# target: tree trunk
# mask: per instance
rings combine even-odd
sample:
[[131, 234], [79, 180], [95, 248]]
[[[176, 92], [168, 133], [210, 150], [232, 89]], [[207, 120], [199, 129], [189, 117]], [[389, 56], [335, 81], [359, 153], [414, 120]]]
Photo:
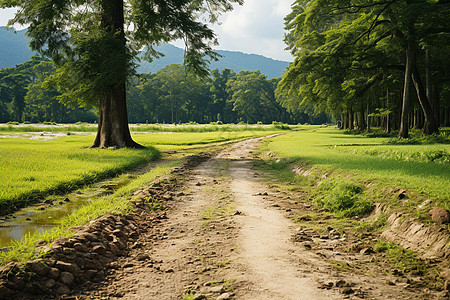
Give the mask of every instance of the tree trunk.
[[415, 53], [414, 45], [414, 41], [410, 38], [408, 41], [406, 52], [406, 61], [405, 76], [403, 93], [402, 106], [402, 110], [400, 124], [399, 138], [408, 138], [409, 134], [408, 130], [409, 130], [408, 114], [409, 110], [410, 98], [411, 80], [412, 74], [413, 64]]
[[354, 128], [354, 114], [352, 110], [352, 109], [351, 105], [348, 109], [348, 128], [349, 130], [353, 130]]
[[360, 110], [359, 128], [359, 130], [363, 131], [364, 130], [368, 127], [367, 126], [365, 118], [365, 110], [364, 103], [361, 103]]
[[100, 95], [99, 116], [99, 121], [96, 138], [92, 147], [104, 148], [113, 147], [121, 148], [125, 147], [134, 148], [145, 148], [132, 140], [128, 125], [128, 120], [126, 102], [126, 77], [127, 73], [126, 48], [126, 41], [124, 31], [124, 19], [123, 0], [104, 0], [101, 2], [102, 10], [102, 26], [111, 39], [109, 40], [114, 41], [115, 51], [111, 53], [111, 57], [105, 57], [106, 61], [111, 60], [115, 61], [120, 67], [120, 74], [114, 74], [115, 82], [111, 82]]
[[425, 88], [420, 77], [419, 71], [417, 67], [418, 66], [414, 66], [412, 73], [412, 77], [415, 89], [417, 93], [418, 99], [423, 111], [425, 118], [425, 123], [423, 129], [424, 134], [429, 135], [439, 132], [438, 127], [439, 125], [436, 120], [432, 105], [427, 97]]
[[426, 88], [426, 95], [429, 100], [430, 103], [435, 116], [435, 120], [439, 128], [440, 122], [440, 102], [438, 89], [437, 85], [434, 85], [433, 82], [435, 79], [433, 75], [432, 77], [431, 68], [432, 68], [429, 50], [427, 49], [425, 52], [425, 68], [426, 84], [425, 82]]

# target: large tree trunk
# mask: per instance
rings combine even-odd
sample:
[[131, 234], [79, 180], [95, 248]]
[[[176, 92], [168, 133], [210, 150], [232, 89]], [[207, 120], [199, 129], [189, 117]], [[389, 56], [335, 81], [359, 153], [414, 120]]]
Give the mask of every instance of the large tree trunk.
[[132, 140], [128, 125], [128, 120], [126, 108], [126, 99], [125, 84], [122, 85], [117, 87], [111, 87], [111, 90], [104, 93], [100, 100], [99, 117], [99, 121], [96, 138], [92, 147], [106, 148], [110, 147], [125, 148], [123, 147], [136, 148], [145, 148]]
[[103, 0], [101, 4], [103, 11], [101, 22], [106, 34], [109, 34], [110, 40], [114, 42], [113, 52], [104, 60], [109, 62], [113, 61], [119, 67], [115, 69], [119, 73], [112, 76], [116, 82], [112, 82], [105, 89], [100, 96], [99, 115], [99, 121], [97, 133], [94, 143], [91, 147], [96, 147], [103, 148], [114, 147], [121, 148], [125, 147], [136, 148], [145, 148], [133, 141], [129, 130], [126, 103], [126, 84], [127, 68], [126, 41], [124, 31], [124, 17], [123, 0]]
[[410, 99], [411, 81], [413, 65], [415, 55], [414, 42], [410, 37], [407, 44], [406, 55], [406, 61], [405, 76], [403, 93], [402, 106], [402, 110], [400, 124], [399, 138], [408, 138], [409, 134], [408, 129], [409, 131], [409, 125], [408, 118]]

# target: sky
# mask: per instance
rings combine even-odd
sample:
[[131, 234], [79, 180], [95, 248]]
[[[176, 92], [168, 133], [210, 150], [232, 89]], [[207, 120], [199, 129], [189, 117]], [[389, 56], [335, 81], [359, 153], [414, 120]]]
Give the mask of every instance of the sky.
[[[293, 59], [289, 52], [284, 50], [285, 46], [283, 39], [284, 30], [283, 19], [290, 11], [290, 6], [294, 0], [246, 0], [243, 6], [236, 5], [234, 10], [223, 15], [219, 18], [220, 24], [216, 24], [212, 26], [213, 29], [218, 36], [219, 44], [216, 49], [224, 50], [239, 51], [251, 54], [258, 54], [278, 60], [288, 61], [292, 61]], [[15, 11], [14, 9], [0, 9], [0, 26], [6, 25], [8, 19], [12, 17]], [[183, 47], [182, 42], [174, 42], [176, 46]]]

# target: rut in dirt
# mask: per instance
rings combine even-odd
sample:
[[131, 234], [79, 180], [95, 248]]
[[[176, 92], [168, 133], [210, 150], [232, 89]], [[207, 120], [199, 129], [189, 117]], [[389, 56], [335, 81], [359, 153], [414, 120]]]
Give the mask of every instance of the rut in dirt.
[[254, 142], [248, 142], [238, 146], [230, 153], [225, 154], [231, 161], [229, 168], [231, 179], [231, 190], [236, 201], [236, 209], [242, 213], [242, 217], [238, 218], [240, 229], [238, 240], [240, 250], [240, 256], [236, 261], [242, 268], [243, 277], [251, 282], [251, 286], [247, 292], [242, 295], [242, 299], [341, 299], [338, 296], [319, 290], [316, 283], [304, 273], [295, 266], [299, 264], [298, 249], [292, 242], [292, 233], [295, 229], [293, 224], [278, 211], [264, 203], [262, 196], [268, 193], [263, 192], [265, 187], [257, 180], [257, 175], [252, 169], [252, 160], [249, 154], [254, 148]]

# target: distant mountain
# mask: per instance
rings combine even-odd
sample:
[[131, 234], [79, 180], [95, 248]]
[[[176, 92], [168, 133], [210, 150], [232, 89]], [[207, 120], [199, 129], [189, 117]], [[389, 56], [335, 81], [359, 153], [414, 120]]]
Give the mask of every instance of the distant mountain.
[[6, 30], [5, 27], [0, 27], [0, 68], [10, 68], [29, 60], [35, 53], [29, 48], [28, 43], [27, 37], [25, 37], [26, 29], [18, 31], [15, 34], [13, 30]]
[[[252, 54], [247, 54], [240, 52], [234, 51], [216, 50], [222, 57], [216, 62], [210, 63], [210, 69], [217, 69], [222, 70], [226, 68], [238, 72], [242, 70], [259, 70], [269, 78], [273, 78], [280, 77], [290, 62], [275, 60], [260, 55]], [[15, 32], [11, 30], [7, 30], [3, 27], [0, 27], [0, 68], [13, 67], [24, 62], [29, 60], [31, 56], [35, 54], [29, 47], [27, 42], [26, 29]], [[138, 69], [138, 73], [146, 73], [150, 72], [154, 73], [168, 65], [174, 63], [179, 64], [183, 63], [184, 50], [170, 44], [164, 44], [154, 48], [158, 51], [166, 55], [150, 63], [146, 61], [142, 60]]]
[[[259, 55], [253, 54], [248, 54], [236, 51], [217, 50], [216, 52], [223, 56], [217, 61], [211, 62], [210, 69], [217, 69], [222, 70], [226, 68], [238, 72], [242, 70], [259, 70], [269, 78], [275, 78], [280, 77], [289, 64], [289, 62], [276, 60]], [[161, 69], [165, 66], [172, 63], [181, 64], [183, 63], [184, 50], [170, 44], [165, 44], [154, 48], [156, 50], [166, 55], [150, 63], [142, 60], [137, 72], [142, 73], [155, 72]]]

